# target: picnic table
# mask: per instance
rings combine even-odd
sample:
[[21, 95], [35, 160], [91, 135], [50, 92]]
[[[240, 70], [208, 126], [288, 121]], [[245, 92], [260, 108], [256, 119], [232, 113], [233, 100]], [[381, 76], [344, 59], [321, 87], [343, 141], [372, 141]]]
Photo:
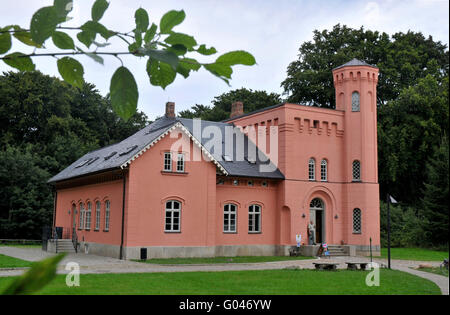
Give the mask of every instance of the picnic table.
[[336, 263], [322, 262], [319, 263], [315, 262], [317, 263], [313, 263], [316, 269], [321, 270], [336, 270], [338, 265], [340, 264]]
[[[358, 269], [362, 270], [366, 270], [367, 265], [371, 264], [368, 262], [346, 262], [348, 271], [349, 270], [358, 270]], [[359, 264], [359, 269], [358, 267]]]

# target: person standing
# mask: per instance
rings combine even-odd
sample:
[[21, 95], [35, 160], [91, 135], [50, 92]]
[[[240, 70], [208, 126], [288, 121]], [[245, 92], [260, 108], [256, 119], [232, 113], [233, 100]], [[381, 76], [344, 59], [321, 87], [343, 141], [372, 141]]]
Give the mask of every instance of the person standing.
[[315, 240], [315, 225], [312, 220], [311, 220], [309, 224], [308, 225], [308, 231], [309, 241], [309, 245], [316, 245]]

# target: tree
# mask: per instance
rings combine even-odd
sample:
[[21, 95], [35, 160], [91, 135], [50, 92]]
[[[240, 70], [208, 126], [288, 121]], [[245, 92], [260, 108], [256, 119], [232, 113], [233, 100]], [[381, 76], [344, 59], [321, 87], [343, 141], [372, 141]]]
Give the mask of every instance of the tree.
[[[161, 19], [158, 26], [154, 23], [150, 24], [149, 16], [146, 10], [142, 8], [136, 9], [135, 16], [136, 28], [128, 32], [120, 32], [109, 29], [100, 22], [109, 6], [107, 0], [96, 0], [91, 9], [91, 19], [80, 26], [70, 28], [66, 23], [71, 20], [68, 16], [72, 10], [74, 1], [70, 0], [54, 0], [54, 4], [40, 9], [32, 16], [29, 29], [25, 29], [18, 25], [10, 25], [0, 28], [0, 59], [10, 66], [22, 71], [34, 71], [35, 67], [32, 58], [43, 57], [56, 57], [59, 72], [63, 79], [75, 87], [82, 88], [84, 83], [84, 69], [81, 63], [69, 56], [85, 55], [90, 57], [97, 62], [103, 64], [103, 56], [112, 56], [119, 59], [122, 65], [116, 70], [111, 79], [110, 90], [111, 105], [115, 112], [125, 120], [129, 119], [136, 111], [139, 94], [136, 82], [130, 70], [126, 68], [119, 56], [124, 55], [132, 55], [139, 58], [144, 57], [147, 61], [146, 68], [151, 84], [164, 88], [172, 83], [178, 74], [185, 78], [189, 77], [191, 71], [197, 71], [202, 67], [228, 84], [233, 71], [232, 66], [240, 64], [251, 66], [257, 62], [250, 53], [238, 50], [226, 53], [220, 56], [212, 63], [202, 63], [192, 58], [191, 53], [207, 56], [217, 54], [216, 48], [197, 43], [193, 36], [173, 31], [174, 27], [182, 23], [186, 16], [184, 11], [169, 11]], [[33, 48], [32, 53], [15, 52], [7, 54], [11, 49], [13, 38]], [[109, 51], [110, 38], [118, 38], [126, 45], [126, 51]], [[40, 52], [46, 49], [45, 44], [50, 38], [60, 52]], [[95, 50], [85, 51], [80, 47], [82, 43], [89, 50], [92, 45], [96, 46]], [[68, 34], [77, 30], [76, 39]]]
[[443, 135], [448, 133], [449, 128], [448, 77], [440, 81], [428, 74], [425, 78], [419, 80], [415, 85], [403, 90], [397, 99], [380, 108], [379, 113], [378, 135], [379, 161], [379, 179], [381, 186], [382, 196], [386, 193], [389, 186], [389, 192], [398, 199], [409, 203], [418, 205], [422, 196], [423, 184], [426, 180], [427, 172], [426, 164], [429, 160]]
[[427, 173], [427, 181], [426, 181], [422, 200], [423, 204], [420, 213], [424, 220], [423, 225], [425, 241], [429, 244], [438, 245], [443, 245], [448, 247], [449, 210], [449, 145], [448, 138], [445, 136], [433, 155], [429, 160], [426, 167]]
[[247, 113], [273, 105], [278, 104], [282, 102], [281, 95], [274, 93], [268, 93], [265, 91], [254, 91], [251, 89], [242, 88], [227, 92], [215, 97], [212, 101], [212, 107], [197, 104], [190, 109], [179, 113], [179, 117], [190, 118], [199, 118], [211, 121], [220, 121], [230, 117], [231, 105], [233, 102], [240, 101], [244, 103], [244, 112]]
[[449, 53], [446, 46], [440, 42], [435, 42], [431, 36], [426, 38], [419, 32], [396, 33], [391, 37], [385, 33], [374, 32], [363, 28], [354, 29], [338, 24], [332, 30], [314, 31], [313, 41], [306, 42], [301, 45], [299, 51], [299, 58], [288, 66], [287, 77], [281, 84], [288, 96], [288, 101], [309, 105], [333, 108], [335, 104], [335, 95], [331, 73], [332, 69], [356, 58], [377, 66], [380, 70], [377, 96], [379, 106], [397, 98], [403, 89], [408, 87], [427, 75], [431, 74], [437, 78], [448, 76], [449, 68]]

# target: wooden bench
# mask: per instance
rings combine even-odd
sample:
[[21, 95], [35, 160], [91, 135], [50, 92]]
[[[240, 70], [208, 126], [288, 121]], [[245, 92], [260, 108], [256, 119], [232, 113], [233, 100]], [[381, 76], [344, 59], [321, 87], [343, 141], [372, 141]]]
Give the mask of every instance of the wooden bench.
[[336, 263], [325, 263], [320, 262], [322, 263], [313, 263], [316, 269], [319, 270], [336, 270], [338, 265], [340, 264]]
[[[367, 262], [346, 262], [348, 271], [349, 270], [366, 270], [367, 266], [368, 265], [371, 263]], [[359, 264], [359, 269], [358, 267]]]

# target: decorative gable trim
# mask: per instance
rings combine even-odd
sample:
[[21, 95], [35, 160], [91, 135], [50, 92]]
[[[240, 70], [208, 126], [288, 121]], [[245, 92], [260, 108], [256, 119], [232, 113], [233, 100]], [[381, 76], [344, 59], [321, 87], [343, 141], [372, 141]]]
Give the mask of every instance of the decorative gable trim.
[[120, 166], [121, 170], [125, 168], [132, 163], [132, 162], [143, 154], [166, 136], [171, 132], [177, 128], [181, 129], [201, 150], [216, 166], [224, 175], [228, 175], [228, 173], [223, 167], [213, 156], [210, 152], [206, 150], [204, 146], [192, 135], [186, 127], [179, 122], [177, 123], [159, 136], [147, 145], [136, 154]]

